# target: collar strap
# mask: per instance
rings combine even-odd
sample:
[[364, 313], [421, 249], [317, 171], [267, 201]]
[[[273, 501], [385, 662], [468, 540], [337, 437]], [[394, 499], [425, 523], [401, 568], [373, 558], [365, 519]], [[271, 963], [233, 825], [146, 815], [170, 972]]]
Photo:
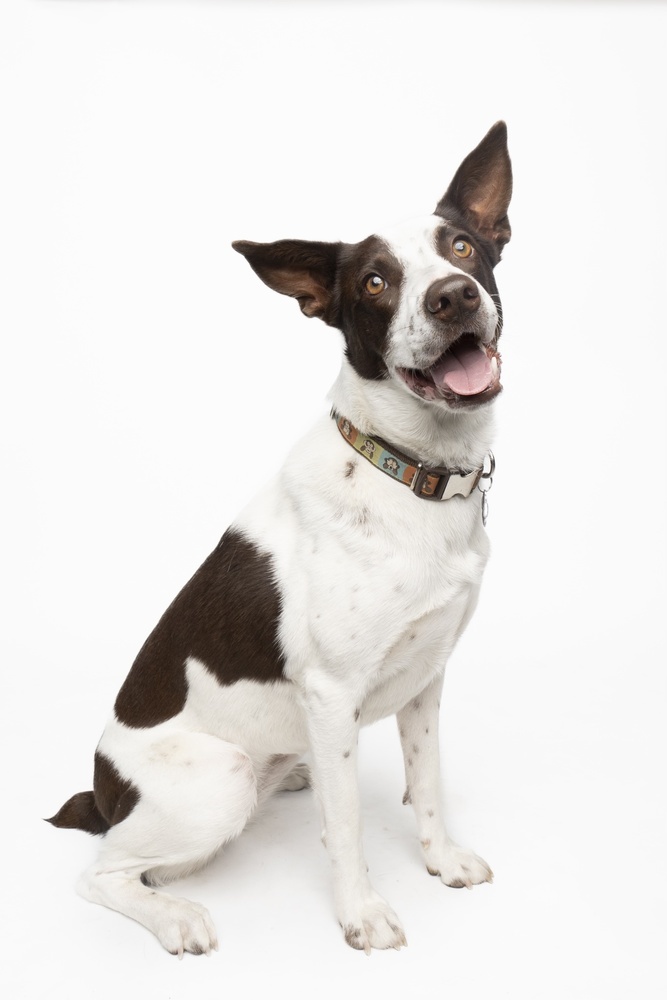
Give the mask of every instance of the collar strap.
[[405, 455], [380, 438], [365, 435], [351, 424], [350, 421], [332, 411], [332, 415], [343, 438], [360, 454], [387, 475], [410, 488], [416, 496], [428, 500], [447, 500], [457, 495], [468, 497], [478, 485], [484, 473], [484, 467], [469, 471], [427, 466], [415, 459]]

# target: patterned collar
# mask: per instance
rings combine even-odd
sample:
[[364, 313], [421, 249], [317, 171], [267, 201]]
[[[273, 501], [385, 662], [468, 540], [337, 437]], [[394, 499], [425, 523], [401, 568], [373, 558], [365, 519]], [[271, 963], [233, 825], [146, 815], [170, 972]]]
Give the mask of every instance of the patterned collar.
[[345, 418], [332, 411], [331, 415], [344, 439], [360, 454], [387, 475], [410, 488], [417, 497], [428, 500], [447, 500], [457, 495], [468, 498], [483, 478], [489, 482], [484, 492], [490, 487], [495, 464], [491, 453], [489, 453], [491, 466], [489, 472], [485, 472], [483, 467], [469, 471], [427, 466], [415, 459], [405, 455], [382, 439], [363, 434]]

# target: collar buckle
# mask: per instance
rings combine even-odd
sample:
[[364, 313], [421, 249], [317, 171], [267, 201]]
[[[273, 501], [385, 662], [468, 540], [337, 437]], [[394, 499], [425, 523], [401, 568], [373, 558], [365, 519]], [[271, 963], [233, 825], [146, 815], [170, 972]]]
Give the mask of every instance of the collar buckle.
[[478, 487], [483, 490], [489, 488], [494, 467], [493, 456], [489, 453], [490, 468], [487, 473], [484, 467], [468, 471], [429, 466], [403, 454], [385, 441], [359, 432], [349, 421], [332, 410], [331, 415], [344, 439], [359, 453], [381, 471], [407, 486], [419, 499], [443, 501], [458, 495], [466, 499]]
[[483, 474], [483, 469], [473, 470], [469, 472], [439, 468], [431, 468], [419, 462], [410, 485], [412, 492], [422, 499], [439, 501], [446, 500], [458, 495], [468, 497], [478, 485]]

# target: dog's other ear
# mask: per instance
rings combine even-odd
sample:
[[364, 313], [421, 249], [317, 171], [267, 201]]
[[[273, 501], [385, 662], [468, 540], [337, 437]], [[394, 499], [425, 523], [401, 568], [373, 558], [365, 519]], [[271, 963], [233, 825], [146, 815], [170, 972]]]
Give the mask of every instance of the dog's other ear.
[[257, 275], [273, 290], [297, 299], [302, 311], [306, 316], [323, 318], [326, 322], [334, 286], [341, 243], [332, 243], [295, 240], [283, 240], [270, 243], [257, 243], [249, 241], [234, 241], [231, 246], [244, 256]]
[[511, 231], [507, 213], [512, 191], [512, 171], [507, 146], [507, 129], [504, 121], [498, 121], [489, 131], [479, 144], [463, 161], [445, 194], [436, 207], [435, 214], [447, 217], [447, 210], [453, 208], [463, 212], [470, 217], [479, 231], [498, 245], [499, 249], [510, 240]]

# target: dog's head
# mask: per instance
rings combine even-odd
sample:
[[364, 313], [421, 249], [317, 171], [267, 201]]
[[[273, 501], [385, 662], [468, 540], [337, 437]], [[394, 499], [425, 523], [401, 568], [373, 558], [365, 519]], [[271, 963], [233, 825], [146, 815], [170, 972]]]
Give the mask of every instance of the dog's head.
[[358, 375], [367, 380], [396, 379], [405, 391], [433, 404], [451, 408], [474, 407], [492, 400], [500, 390], [500, 362], [497, 346], [503, 318], [493, 271], [511, 234], [507, 214], [511, 194], [512, 178], [504, 122], [498, 122], [462, 163], [432, 215], [354, 244], [285, 240], [265, 244], [239, 240], [233, 244], [268, 287], [297, 299], [303, 312], [343, 331], [347, 358]]

